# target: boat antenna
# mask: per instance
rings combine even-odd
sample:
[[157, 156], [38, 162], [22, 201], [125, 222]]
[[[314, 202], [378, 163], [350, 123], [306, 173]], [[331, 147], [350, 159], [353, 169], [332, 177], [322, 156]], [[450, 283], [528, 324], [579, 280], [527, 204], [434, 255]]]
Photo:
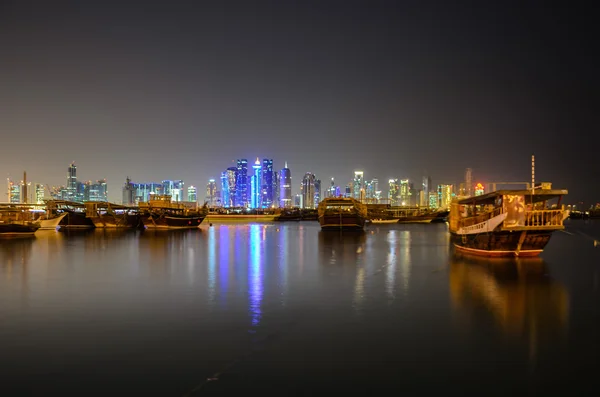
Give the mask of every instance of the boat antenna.
[[535, 191], [535, 157], [532, 153], [531, 160], [531, 183], [532, 181], [531, 190], [531, 201], [532, 211], [533, 209], [533, 198]]

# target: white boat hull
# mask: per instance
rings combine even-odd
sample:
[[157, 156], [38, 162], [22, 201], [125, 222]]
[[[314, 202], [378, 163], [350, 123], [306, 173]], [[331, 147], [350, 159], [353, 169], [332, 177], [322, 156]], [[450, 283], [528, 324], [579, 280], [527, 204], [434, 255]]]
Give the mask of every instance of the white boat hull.
[[54, 230], [58, 227], [60, 222], [67, 214], [68, 213], [63, 213], [58, 216], [54, 218], [48, 219], [41, 219], [39, 220], [41, 227], [40, 225], [40, 230]]

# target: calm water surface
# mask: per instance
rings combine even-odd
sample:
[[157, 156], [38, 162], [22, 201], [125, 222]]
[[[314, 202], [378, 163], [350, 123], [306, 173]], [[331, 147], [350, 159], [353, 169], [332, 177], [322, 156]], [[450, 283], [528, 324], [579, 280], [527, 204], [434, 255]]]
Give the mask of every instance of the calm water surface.
[[556, 232], [541, 258], [515, 261], [474, 259], [455, 255], [449, 244], [446, 225], [371, 225], [362, 233], [322, 233], [317, 222], [305, 222], [203, 226], [201, 230], [148, 232], [95, 230], [75, 233], [38, 232], [34, 239], [0, 240], [0, 390], [10, 396], [107, 395], [182, 396], [249, 395], [430, 395], [597, 395], [600, 345], [600, 242], [600, 221], [569, 221], [566, 232]]

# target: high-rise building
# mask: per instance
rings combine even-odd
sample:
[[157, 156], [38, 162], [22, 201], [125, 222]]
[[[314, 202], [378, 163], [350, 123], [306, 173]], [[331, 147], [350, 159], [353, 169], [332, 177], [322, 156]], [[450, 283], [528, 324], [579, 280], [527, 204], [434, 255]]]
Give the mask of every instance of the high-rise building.
[[35, 193], [34, 191], [35, 196], [35, 200], [34, 198], [36, 204], [42, 204], [44, 203], [45, 195], [45, 188], [43, 184], [39, 183], [35, 183], [34, 185]]
[[235, 189], [234, 187], [235, 196], [231, 198], [233, 202], [232, 206], [243, 207], [247, 207], [249, 203], [248, 192], [248, 184], [251, 179], [248, 175], [248, 163], [247, 159], [237, 159], [237, 169], [235, 177]]
[[206, 186], [206, 193], [205, 200], [208, 206], [212, 207], [216, 206], [217, 198], [218, 197], [217, 192], [217, 185], [215, 179], [209, 179], [209, 181]]
[[268, 208], [272, 207], [273, 203], [273, 159], [263, 159], [261, 173], [262, 180], [261, 181], [261, 199], [260, 208]]
[[364, 190], [364, 175], [363, 171], [355, 171], [354, 174], [354, 178], [352, 184], [352, 197], [358, 200], [361, 200]]
[[470, 168], [466, 168], [465, 175], [465, 193], [467, 197], [469, 197], [473, 196], [473, 192], [472, 173], [472, 169]]
[[16, 204], [21, 203], [21, 186], [19, 183], [15, 183], [8, 178], [7, 179], [7, 188], [8, 200], [10, 203], [14, 203]]
[[77, 201], [78, 186], [77, 183], [77, 170], [76, 166], [73, 161], [69, 166], [68, 169], [66, 189], [66, 199], [72, 201]]
[[[187, 201], [190, 202], [197, 202], [197, 189], [195, 186], [191, 185], [187, 187]], [[214, 190], [216, 190], [216, 183], [215, 186]], [[207, 193], [208, 191], [208, 186], [207, 188]], [[214, 180], [212, 180], [213, 182], [214, 185]]]
[[315, 181], [316, 179], [314, 174], [307, 172], [304, 176], [302, 182], [302, 208], [315, 209], [315, 200], [314, 202], [315, 194]]
[[314, 182], [314, 208], [317, 208], [321, 200], [321, 180], [317, 179]]
[[428, 204], [429, 194], [433, 186], [432, 187], [432, 182], [430, 177], [428, 176], [424, 176], [422, 182], [422, 193], [424, 193], [420, 195], [419, 205], [422, 206], [428, 206]]
[[232, 166], [222, 173], [221, 178], [221, 200], [222, 206], [226, 208], [235, 207], [236, 201], [239, 197], [237, 197], [237, 190], [238, 186], [245, 186], [245, 184], [237, 183], [239, 182], [238, 178], [239, 172], [238, 174], [239, 169]]
[[398, 179], [389, 179], [388, 184], [388, 194], [389, 204], [393, 206], [397, 206], [399, 198], [400, 190], [398, 182]]
[[399, 199], [400, 203], [399, 204], [403, 206], [407, 206], [411, 205], [411, 198], [412, 194], [410, 186], [410, 183], [408, 179], [402, 179], [403, 180], [400, 180], [399, 190], [400, 188], [399, 195]]
[[134, 185], [129, 177], [127, 177], [126, 180], [125, 184], [122, 190], [122, 204], [125, 205], [133, 205], [135, 202], [135, 189]]
[[84, 190], [84, 201], [89, 201], [104, 202], [108, 201], [107, 194], [107, 186], [106, 179], [101, 180], [94, 181], [89, 181], [83, 184]]
[[439, 206], [438, 193], [436, 192], [431, 191], [429, 194], [429, 208], [431, 209], [435, 209], [439, 208]]
[[224, 170], [221, 174], [221, 203], [222, 207], [228, 208], [231, 207], [230, 188], [229, 190], [228, 172]]
[[453, 185], [441, 184], [439, 185], [438, 186], [438, 204], [440, 208], [449, 209], [452, 199], [453, 189]]
[[287, 165], [286, 161], [284, 168], [280, 172], [279, 177], [280, 181], [279, 185], [280, 189], [280, 208], [290, 208], [292, 205], [292, 183], [291, 172]]
[[273, 185], [272, 189], [273, 193], [273, 207], [279, 207], [280, 199], [279, 194], [280, 196], [279, 183], [279, 174], [276, 170], [273, 173]]
[[261, 208], [262, 202], [262, 177], [261, 173], [262, 169], [261, 164], [258, 158], [257, 158], [253, 166], [252, 165], [253, 171], [251, 182], [251, 208]]

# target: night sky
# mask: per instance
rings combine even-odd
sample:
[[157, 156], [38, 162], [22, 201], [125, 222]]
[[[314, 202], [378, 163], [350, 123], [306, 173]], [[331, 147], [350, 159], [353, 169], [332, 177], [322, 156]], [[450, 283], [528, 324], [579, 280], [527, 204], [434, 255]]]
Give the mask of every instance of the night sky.
[[[337, 184], [346, 185], [355, 170], [363, 170], [367, 179], [377, 177], [386, 194], [388, 178], [411, 178], [419, 185], [423, 174], [431, 175], [434, 184], [462, 182], [465, 167], [472, 167], [474, 182], [531, 180], [530, 155], [536, 155], [536, 181], [551, 181], [555, 187], [570, 189], [569, 202], [600, 202], [600, 180], [598, 124], [600, 87], [595, 12], [570, 2], [571, 8], [554, 8], [522, 2], [380, 1], [241, 1], [137, 2], [123, 1], [5, 1], [0, 2], [0, 169], [4, 176], [19, 180], [26, 169], [29, 181], [65, 185], [68, 163], [76, 161], [79, 180], [109, 179], [109, 200], [121, 201], [121, 188], [127, 175], [139, 183], [177, 178], [198, 186], [201, 200], [208, 178], [215, 178], [237, 158], [273, 158], [277, 170], [287, 161], [293, 177], [295, 194], [302, 175], [309, 171], [325, 182], [335, 176]], [[0, 184], [3, 202], [7, 186]]]

